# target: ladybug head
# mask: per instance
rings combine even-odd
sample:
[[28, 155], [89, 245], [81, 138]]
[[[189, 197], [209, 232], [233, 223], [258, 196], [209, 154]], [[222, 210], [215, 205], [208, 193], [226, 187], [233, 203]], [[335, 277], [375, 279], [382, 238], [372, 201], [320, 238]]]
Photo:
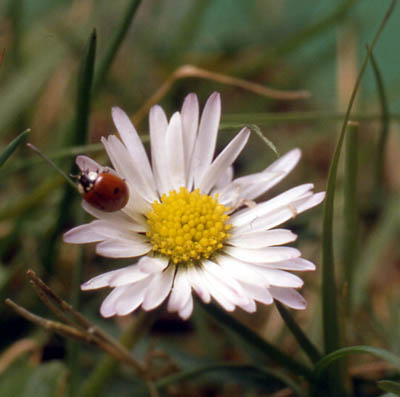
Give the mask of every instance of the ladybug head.
[[78, 182], [78, 187], [81, 193], [83, 194], [88, 192], [93, 189], [95, 183], [97, 179], [99, 174], [97, 172], [93, 171], [83, 171], [77, 176]]

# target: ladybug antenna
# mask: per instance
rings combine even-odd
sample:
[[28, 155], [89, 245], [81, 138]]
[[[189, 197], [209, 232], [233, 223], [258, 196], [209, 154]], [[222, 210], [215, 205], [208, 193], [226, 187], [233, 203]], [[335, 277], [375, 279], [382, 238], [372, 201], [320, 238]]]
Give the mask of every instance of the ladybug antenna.
[[[59, 167], [48, 157], [41, 152], [37, 147], [30, 143], [27, 143], [26, 146], [35, 152], [51, 166], [61, 175], [62, 175], [67, 182], [75, 189], [79, 191], [78, 187], [77, 186], [65, 172]], [[72, 174], [71, 177], [73, 177]]]
[[81, 176], [80, 174], [71, 174], [70, 172], [69, 177], [73, 179], [79, 180]]

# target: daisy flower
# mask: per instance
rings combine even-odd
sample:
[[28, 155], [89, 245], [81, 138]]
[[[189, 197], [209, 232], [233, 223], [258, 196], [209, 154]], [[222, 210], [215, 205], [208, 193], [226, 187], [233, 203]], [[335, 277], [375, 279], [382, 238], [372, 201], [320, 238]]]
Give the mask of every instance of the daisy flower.
[[[214, 157], [221, 112], [220, 94], [214, 92], [208, 99], [200, 118], [198, 100], [195, 94], [190, 94], [185, 98], [181, 111], [174, 113], [169, 121], [160, 106], [154, 106], [150, 111], [149, 120], [151, 163], [134, 127], [126, 114], [119, 108], [112, 108], [112, 117], [121, 139], [114, 135], [101, 139], [113, 167], [110, 171], [125, 180], [130, 193], [127, 205], [121, 210], [114, 212], [104, 212], [83, 201], [83, 208], [97, 219], [68, 231], [64, 236], [64, 241], [73, 244], [96, 243], [96, 254], [112, 258], [136, 258], [132, 265], [105, 273], [91, 279], [82, 285], [82, 291], [108, 287], [113, 288], [101, 305], [100, 311], [103, 316], [126, 315], [140, 307], [147, 311], [154, 309], [168, 299], [167, 309], [186, 320], [193, 311], [193, 291], [207, 304], [213, 299], [227, 311], [233, 311], [237, 306], [248, 312], [256, 311], [256, 302], [271, 304], [275, 299], [294, 309], [304, 309], [307, 303], [297, 290], [303, 285], [302, 279], [288, 271], [313, 271], [316, 265], [301, 257], [301, 253], [297, 248], [282, 246], [294, 241], [297, 236], [289, 230], [276, 227], [300, 213], [321, 203], [325, 193], [313, 193], [313, 184], [304, 184], [293, 188], [269, 200], [258, 203], [253, 202], [283, 179], [296, 165], [302, 155], [299, 149], [292, 150], [261, 172], [234, 179], [232, 164], [246, 145], [251, 131], [244, 127], [218, 156]], [[78, 155], [77, 162], [82, 171], [98, 171], [104, 168], [87, 157]]]

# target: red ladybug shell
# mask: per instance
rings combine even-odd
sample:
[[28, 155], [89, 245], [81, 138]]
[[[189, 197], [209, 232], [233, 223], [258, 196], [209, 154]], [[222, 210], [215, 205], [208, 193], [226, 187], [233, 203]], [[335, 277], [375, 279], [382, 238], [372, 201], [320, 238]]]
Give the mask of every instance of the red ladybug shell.
[[83, 172], [79, 178], [79, 182], [82, 188], [84, 200], [97, 209], [107, 212], [114, 212], [122, 209], [127, 204], [129, 197], [129, 192], [128, 187], [124, 180], [113, 174], [105, 172], [100, 173], [92, 172]]

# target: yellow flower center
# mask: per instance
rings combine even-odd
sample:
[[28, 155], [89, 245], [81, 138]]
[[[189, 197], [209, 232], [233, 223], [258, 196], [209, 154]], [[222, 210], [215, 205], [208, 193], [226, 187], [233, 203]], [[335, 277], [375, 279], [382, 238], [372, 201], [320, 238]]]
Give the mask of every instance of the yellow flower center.
[[147, 221], [150, 230], [146, 234], [153, 246], [152, 252], [168, 257], [170, 264], [189, 267], [200, 263], [202, 259], [208, 259], [218, 250], [223, 247], [223, 243], [229, 236], [228, 232], [232, 225], [227, 223], [229, 216], [225, 213], [230, 209], [217, 202], [218, 196], [212, 197], [201, 193], [197, 190], [190, 192], [183, 186], [178, 193], [174, 190], [161, 196], [161, 202], [155, 201], [152, 205], [152, 209], [147, 215]]

